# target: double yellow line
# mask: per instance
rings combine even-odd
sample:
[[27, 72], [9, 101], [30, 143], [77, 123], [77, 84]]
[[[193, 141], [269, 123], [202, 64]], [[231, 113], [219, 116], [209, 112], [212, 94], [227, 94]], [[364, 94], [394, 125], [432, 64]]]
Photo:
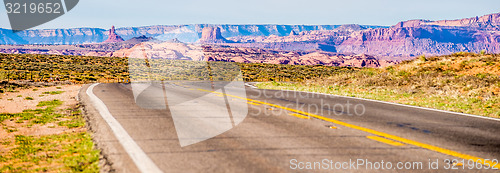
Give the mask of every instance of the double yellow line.
[[[434, 151], [444, 154], [456, 157], [467, 160], [472, 160], [475, 162], [480, 163], [484, 165], [488, 165], [492, 168], [500, 169], [500, 163], [493, 162], [490, 160], [485, 159], [465, 154], [454, 151], [423, 143], [389, 134], [382, 132], [351, 124], [332, 119], [302, 111], [294, 109], [273, 104], [256, 100], [241, 97], [227, 94], [224, 95], [236, 98], [246, 100], [252, 102], [270, 106], [282, 109], [296, 113], [304, 115], [343, 126], [373, 134], [379, 136], [396, 141], [412, 145]], [[206, 90], [202, 89], [197, 89], [205, 92], [210, 92], [214, 93], [223, 94], [223, 93]]]

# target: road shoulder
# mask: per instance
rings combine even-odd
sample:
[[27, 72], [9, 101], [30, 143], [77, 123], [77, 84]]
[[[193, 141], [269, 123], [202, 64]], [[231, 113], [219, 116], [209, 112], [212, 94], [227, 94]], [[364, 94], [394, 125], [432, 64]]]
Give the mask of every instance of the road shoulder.
[[96, 145], [101, 151], [101, 155], [100, 164], [101, 172], [123, 172], [132, 170], [132, 172], [138, 172], [138, 170], [126, 153], [124, 149], [120, 144], [110, 128], [103, 118], [102, 118], [97, 110], [93, 107], [89, 97], [86, 93], [87, 89], [93, 84], [87, 84], [82, 87], [78, 95], [79, 101], [83, 108], [83, 112], [89, 128], [93, 135], [92, 137]]

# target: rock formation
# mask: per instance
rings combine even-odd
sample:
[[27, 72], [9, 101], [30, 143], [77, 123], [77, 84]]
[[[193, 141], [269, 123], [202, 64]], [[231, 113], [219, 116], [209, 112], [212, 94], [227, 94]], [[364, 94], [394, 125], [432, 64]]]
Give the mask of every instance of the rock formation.
[[[147, 37], [156, 37], [182, 27], [190, 26], [194, 29], [190, 32], [203, 35], [199, 43], [208, 44], [220, 44], [232, 47], [243, 47], [288, 50], [313, 50], [317, 49], [344, 54], [365, 54], [379, 58], [396, 57], [400, 59], [422, 55], [443, 55], [462, 51], [471, 52], [479, 52], [484, 49], [489, 53], [500, 53], [500, 13], [463, 19], [434, 21], [426, 20], [414, 20], [404, 21], [390, 27], [358, 25], [255, 25], [209, 25], [205, 24], [187, 25], [159, 26], [133, 27], [123, 28], [115, 33], [114, 28], [108, 31], [97, 28], [27, 30], [14, 33], [0, 28], [0, 44], [75, 44], [103, 42], [109, 36], [105, 43], [120, 41], [120, 36], [126, 39], [143, 35]], [[120, 45], [113, 45], [113, 50], [124, 47]], [[4, 48], [12, 52], [15, 48]], [[87, 45], [83, 48], [93, 47]]]
[[150, 41], [155, 39], [152, 37], [148, 37], [144, 35], [138, 37], [134, 37], [126, 41], [131, 42], [138, 43]]
[[201, 43], [228, 43], [229, 41], [224, 38], [221, 33], [221, 29], [218, 27], [204, 27], [202, 31], [202, 35], [199, 41]]
[[113, 25], [109, 32], [109, 36], [108, 39], [103, 42], [104, 43], [115, 43], [124, 41], [124, 39], [118, 35], [117, 35], [115, 31], [115, 27]]
[[336, 51], [341, 52], [364, 53], [369, 55], [384, 56], [411, 57], [421, 55], [440, 55], [449, 54], [462, 51], [469, 52], [479, 52], [482, 50], [493, 53], [500, 53], [500, 13], [488, 15], [481, 17], [457, 20], [430, 21], [426, 20], [412, 20], [398, 23], [398, 24], [389, 28], [371, 29], [360, 31], [352, 34], [347, 37], [341, 42], [336, 44]]
[[205, 53], [204, 59], [208, 61], [224, 61], [229, 62], [252, 63], [288, 64], [291, 65], [314, 65], [337, 66], [362, 67], [383, 67], [397, 63], [393, 61], [379, 60], [372, 56], [363, 54], [357, 55], [346, 55], [320, 51], [311, 51], [307, 52], [297, 51], [284, 51], [254, 48], [214, 47], [207, 46], [203, 48]]
[[[150, 37], [158, 37], [177, 29], [186, 27], [191, 28], [195, 28], [196, 33], [201, 34], [203, 28], [216, 26], [220, 28], [222, 34], [227, 38], [239, 36], [268, 36], [272, 34], [280, 36], [288, 36], [292, 29], [298, 33], [305, 31], [326, 30], [332, 30], [340, 25], [256, 25], [252, 24], [248, 25], [225, 25], [190, 24], [192, 25], [159, 25], [136, 27], [125, 27], [115, 31], [116, 33], [126, 40], [143, 35]], [[40, 29], [26, 30], [14, 33], [10, 30], [0, 28], [0, 44], [75, 44], [100, 43], [107, 39], [109, 35], [109, 30], [98, 28], [81, 28], [59, 29]], [[378, 28], [382, 26], [363, 26], [369, 28]], [[1, 32], [3, 30], [9, 30], [7, 34]]]
[[118, 50], [112, 53], [111, 56], [118, 57], [140, 58], [163, 59], [181, 60], [185, 60], [202, 61], [204, 54], [203, 49], [199, 46], [191, 44], [180, 43], [166, 42], [159, 43], [151, 42], [145, 42], [138, 44], [131, 48]]
[[332, 51], [340, 53], [369, 54], [378, 58], [399, 57], [402, 59], [422, 55], [444, 55], [462, 51], [469, 52], [479, 52], [483, 50], [492, 53], [500, 53], [500, 13], [465, 19], [433, 21], [427, 20], [411, 20], [399, 23], [389, 28], [366, 28], [354, 25], [346, 25], [330, 30], [304, 31], [297, 35], [281, 36], [283, 37], [273, 36], [259, 37], [251, 36], [228, 38], [242, 43], [250, 43], [256, 45], [264, 43], [278, 43], [285, 44], [293, 42], [312, 43], [316, 43], [329, 46], [320, 46], [319, 48], [326, 51]]
[[422, 20], [414, 20], [406, 21], [398, 23], [395, 27], [407, 27], [430, 26], [437, 26], [460, 27], [472, 27], [491, 28], [500, 27], [500, 13], [493, 13], [495, 14], [490, 14], [479, 17], [478, 16], [470, 18], [453, 20], [442, 20], [438, 21]]

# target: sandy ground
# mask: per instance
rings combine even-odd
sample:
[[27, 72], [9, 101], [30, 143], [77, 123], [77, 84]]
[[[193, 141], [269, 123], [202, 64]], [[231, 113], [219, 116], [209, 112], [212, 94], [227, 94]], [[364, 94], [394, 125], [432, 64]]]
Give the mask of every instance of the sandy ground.
[[[82, 85], [60, 85], [62, 86], [40, 87], [36, 87], [37, 91], [33, 91], [34, 88], [18, 90], [20, 92], [9, 92], [0, 94], [0, 113], [19, 113], [26, 109], [36, 109], [40, 107], [35, 106], [41, 101], [50, 101], [55, 99], [63, 101], [63, 105], [58, 109], [64, 109], [68, 107], [77, 103], [76, 97], [81, 86]], [[43, 94], [43, 92], [50, 92], [53, 91], [65, 91], [64, 93], [52, 95], [48, 94]], [[26, 100], [25, 97], [32, 97], [34, 100]], [[61, 89], [57, 89], [57, 87], [61, 87]]]
[[[35, 106], [41, 101], [50, 101], [56, 99], [64, 102], [63, 104], [55, 109], [61, 110], [74, 107], [78, 102], [75, 97], [76, 97], [82, 85], [59, 85], [61, 86], [41, 87], [34, 87], [27, 89], [18, 90], [19, 92], [0, 94], [0, 113], [19, 113], [27, 109], [45, 108]], [[60, 126], [55, 123], [48, 123], [44, 125], [38, 124], [34, 124], [30, 127], [27, 126], [30, 121], [25, 121], [22, 123], [17, 123], [16, 119], [7, 119], [0, 123], [0, 139], [4, 138], [12, 138], [16, 135], [38, 136], [45, 135], [60, 134], [66, 132], [72, 132], [85, 130], [82, 128], [78, 128], [70, 129], [64, 126]], [[52, 91], [65, 91], [64, 93], [52, 95], [42, 93]], [[32, 97], [34, 100], [26, 100], [25, 97]], [[8, 132], [8, 129], [17, 129], [13, 132]], [[61, 87], [61, 89], [57, 89], [57, 87]], [[33, 89], [37, 89], [37, 91], [33, 91]], [[23, 97], [18, 97], [19, 94]]]
[[[24, 89], [18, 90], [19, 92], [0, 94], [0, 113], [18, 113], [28, 109], [35, 109], [39, 108], [43, 109], [46, 107], [37, 107], [36, 105], [41, 101], [50, 101], [56, 99], [64, 102], [62, 105], [56, 108], [57, 112], [68, 116], [72, 110], [64, 110], [68, 108], [75, 108], [78, 102], [75, 97], [76, 97], [82, 85], [58, 85], [60, 86], [42, 87], [33, 87], [29, 89]], [[44, 124], [34, 124], [30, 121], [32, 120], [20, 122], [15, 120], [21, 119], [17, 117], [11, 119], [7, 119], [0, 123], [0, 156], [9, 156], [12, 151], [19, 145], [15, 143], [15, 135], [34, 136], [55, 135], [67, 133], [77, 133], [86, 131], [85, 127], [71, 128], [71, 129], [65, 126], [59, 126], [58, 121], [60, 121], [70, 120], [70, 117], [66, 118], [61, 118], [55, 122]], [[34, 167], [28, 169], [34, 169], [42, 166], [57, 170], [64, 165], [61, 163], [48, 163], [43, 162], [39, 163], [36, 163]], [[19, 166], [18, 160], [14, 159], [6, 162], [0, 162], [0, 169], [2, 165], [15, 164]], [[43, 92], [50, 92], [52, 91], [64, 91], [63, 93], [51, 95], [49, 94], [43, 94]], [[56, 152], [62, 149], [60, 145], [58, 148], [53, 148], [52, 151]], [[34, 100], [26, 100], [25, 97], [32, 97]], [[57, 171], [48, 171], [51, 172], [59, 172]], [[21, 94], [21, 98], [17, 96]]]

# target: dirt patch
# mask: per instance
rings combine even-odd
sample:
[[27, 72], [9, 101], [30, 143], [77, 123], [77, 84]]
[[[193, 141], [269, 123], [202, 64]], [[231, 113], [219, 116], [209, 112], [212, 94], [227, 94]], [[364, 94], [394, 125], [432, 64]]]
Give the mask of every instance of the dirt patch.
[[[37, 104], [41, 101], [48, 101], [57, 99], [58, 100], [63, 101], [63, 105], [58, 108], [63, 109], [69, 108], [70, 105], [74, 105], [78, 102], [75, 98], [82, 85], [60, 85], [62, 86], [39, 87], [35, 87], [27, 89], [23, 89], [17, 90], [20, 92], [9, 92], [0, 94], [0, 113], [19, 113], [27, 109], [38, 109]], [[58, 91], [62, 92], [58, 94], [54, 94]]]
[[38, 87], [32, 87], [28, 89], [20, 89], [16, 92], [1, 93], [0, 107], [0, 172], [79, 172], [83, 170], [90, 172], [98, 172], [99, 151], [94, 149], [92, 140], [85, 126], [85, 121], [82, 114], [76, 97], [82, 85], [58, 85], [60, 86]]
[[[62, 86], [38, 87], [34, 87], [27, 89], [22, 89], [17, 92], [4, 93], [0, 95], [0, 113], [20, 113], [26, 110], [44, 109], [48, 106], [36, 106], [42, 101], [58, 100], [62, 101], [62, 105], [57, 107], [57, 112], [66, 115], [70, 115], [72, 110], [76, 106], [78, 102], [75, 97], [78, 93], [82, 85], [60, 85]], [[56, 121], [44, 124], [34, 124], [29, 121], [20, 121], [21, 117], [14, 117], [4, 120], [0, 125], [0, 139], [13, 139], [16, 135], [37, 136], [60, 134], [67, 132], [84, 132], [85, 128], [73, 128], [71, 129], [65, 126], [59, 126]], [[63, 121], [68, 120], [68, 118], [59, 118], [59, 121]], [[25, 98], [33, 98], [28, 100]]]

